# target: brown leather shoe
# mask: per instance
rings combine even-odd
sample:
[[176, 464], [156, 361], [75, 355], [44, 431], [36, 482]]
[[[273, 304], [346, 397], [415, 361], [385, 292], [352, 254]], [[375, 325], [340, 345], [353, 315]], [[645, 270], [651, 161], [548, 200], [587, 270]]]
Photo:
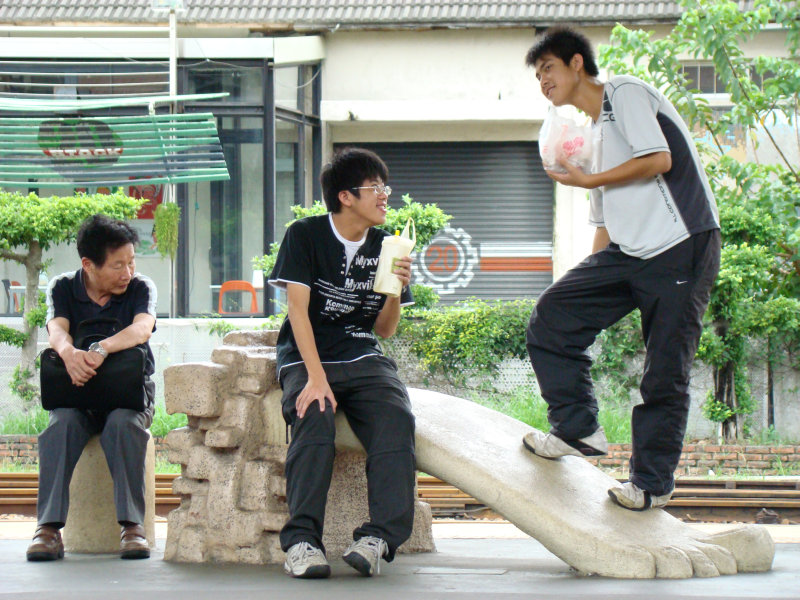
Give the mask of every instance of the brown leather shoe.
[[41, 525], [37, 527], [31, 543], [28, 548], [26, 554], [28, 561], [53, 561], [64, 557], [64, 548], [59, 529], [48, 525]]
[[146, 538], [144, 528], [139, 524], [134, 524], [121, 527], [120, 555], [122, 559], [140, 559], [149, 558], [150, 554], [150, 550]]

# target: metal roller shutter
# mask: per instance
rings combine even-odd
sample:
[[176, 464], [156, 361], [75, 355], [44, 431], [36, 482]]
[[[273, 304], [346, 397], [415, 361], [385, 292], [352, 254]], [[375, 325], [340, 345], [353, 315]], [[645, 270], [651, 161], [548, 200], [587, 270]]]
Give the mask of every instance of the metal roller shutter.
[[450, 303], [470, 297], [489, 299], [512, 299], [538, 296], [552, 281], [553, 199], [553, 183], [544, 173], [536, 142], [462, 142], [458, 143], [403, 143], [353, 144], [376, 151], [388, 164], [393, 191], [392, 206], [397, 207], [401, 195], [408, 193], [418, 202], [435, 203], [453, 217], [448, 226], [417, 258], [415, 264], [415, 283], [425, 283], [438, 289], [442, 303]]

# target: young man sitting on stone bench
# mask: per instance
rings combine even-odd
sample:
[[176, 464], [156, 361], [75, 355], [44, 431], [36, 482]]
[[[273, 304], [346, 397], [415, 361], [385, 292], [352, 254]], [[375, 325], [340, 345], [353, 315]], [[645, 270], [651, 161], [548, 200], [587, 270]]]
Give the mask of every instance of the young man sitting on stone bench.
[[375, 335], [388, 338], [396, 331], [402, 305], [414, 301], [407, 289], [410, 278], [411, 257], [398, 258], [394, 271], [406, 289], [400, 297], [388, 297], [372, 291], [384, 232], [374, 227], [385, 222], [390, 189], [386, 184], [389, 169], [373, 152], [352, 147], [338, 152], [322, 171], [321, 182], [329, 214], [297, 220], [286, 232], [269, 283], [287, 289], [288, 312], [277, 341], [277, 369], [283, 392], [283, 416], [293, 430], [285, 467], [290, 518], [280, 533], [281, 547], [287, 554], [285, 569], [289, 576], [307, 578], [329, 577], [330, 571], [322, 541], [326, 502], [334, 462], [334, 411], [341, 409], [367, 453], [369, 520], [353, 532], [353, 542], [342, 556], [347, 563], [367, 577], [379, 571], [381, 557], [391, 562], [397, 549], [412, 533], [415, 496], [414, 420], [406, 388], [398, 377], [395, 361], [383, 355]]
[[[156, 288], [150, 279], [135, 272], [134, 248], [138, 241], [137, 232], [124, 222], [111, 219], [103, 215], [93, 215], [82, 224], [76, 239], [82, 268], [53, 278], [47, 292], [47, 326], [50, 345], [63, 360], [73, 384], [80, 387], [94, 377], [108, 355], [139, 345], [146, 348], [145, 380], [142, 392], [146, 409], [142, 412], [119, 408], [104, 412], [61, 407], [51, 411], [49, 426], [39, 437], [39, 460], [38, 527], [27, 552], [28, 561], [46, 561], [60, 559], [65, 554], [60, 532], [67, 519], [70, 479], [83, 450], [92, 435], [99, 434], [113, 481], [117, 519], [121, 526], [121, 557], [129, 559], [148, 558], [150, 553], [142, 525], [145, 513], [145, 458], [153, 412], [155, 387], [149, 377], [154, 371], [154, 360], [148, 341], [155, 327]], [[105, 324], [97, 323], [98, 331], [90, 332], [109, 336], [83, 350], [72, 345], [78, 324], [99, 317], [118, 320], [121, 329], [112, 335]]]

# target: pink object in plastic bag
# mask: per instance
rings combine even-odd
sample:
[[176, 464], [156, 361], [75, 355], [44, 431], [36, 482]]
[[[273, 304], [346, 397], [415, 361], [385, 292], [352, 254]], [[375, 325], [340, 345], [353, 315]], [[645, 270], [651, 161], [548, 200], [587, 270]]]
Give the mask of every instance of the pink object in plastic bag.
[[551, 107], [540, 130], [539, 143], [540, 154], [545, 169], [562, 173], [566, 171], [558, 164], [558, 159], [565, 159], [588, 173], [591, 169], [592, 163], [592, 131], [590, 126], [579, 126], [573, 120], [559, 115], [555, 109]]

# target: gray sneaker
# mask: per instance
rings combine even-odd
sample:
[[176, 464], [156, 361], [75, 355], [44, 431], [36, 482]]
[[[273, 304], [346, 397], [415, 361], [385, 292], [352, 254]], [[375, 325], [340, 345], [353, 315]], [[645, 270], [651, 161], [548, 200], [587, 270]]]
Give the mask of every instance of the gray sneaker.
[[388, 552], [388, 545], [383, 539], [370, 536], [366, 536], [352, 543], [344, 553], [343, 556], [344, 561], [363, 575], [369, 577], [380, 572], [380, 559], [386, 556]]
[[284, 565], [285, 572], [292, 577], [299, 578], [326, 578], [330, 576], [330, 567], [323, 552], [319, 549], [306, 542], [299, 542], [289, 548]]
[[545, 434], [535, 429], [524, 436], [523, 444], [528, 450], [541, 457], [553, 459], [568, 455], [583, 457], [604, 456], [608, 451], [608, 443], [602, 427], [598, 427], [596, 431], [589, 436], [575, 440], [566, 441], [550, 433]]
[[649, 492], [640, 488], [630, 481], [608, 489], [608, 493], [612, 500], [620, 506], [627, 509], [637, 511], [642, 511], [651, 508], [657, 508], [665, 506], [671, 498], [672, 492], [659, 496], [653, 495]]

